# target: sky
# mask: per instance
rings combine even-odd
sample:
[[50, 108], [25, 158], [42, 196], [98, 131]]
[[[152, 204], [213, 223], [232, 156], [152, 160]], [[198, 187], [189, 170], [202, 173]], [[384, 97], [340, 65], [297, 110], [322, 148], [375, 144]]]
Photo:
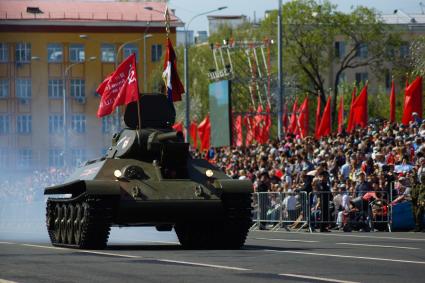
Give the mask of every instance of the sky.
[[[212, 0], [208, 1], [202, 0], [169, 0], [169, 7], [176, 10], [176, 15], [186, 23], [188, 23], [192, 17], [198, 14], [224, 6], [229, 8], [216, 12], [210, 14], [212, 15], [247, 15], [252, 21], [255, 11], [257, 19], [262, 18], [266, 10], [277, 9], [278, 4], [278, 0]], [[337, 5], [339, 11], [349, 12], [352, 6], [356, 6], [361, 5], [376, 9], [385, 14], [392, 14], [395, 9], [401, 10], [407, 13], [421, 13], [420, 0], [359, 0], [355, 1], [351, 0], [331, 0], [331, 2]], [[208, 26], [207, 15], [198, 17], [193, 20], [188, 28], [195, 31], [202, 30], [208, 30]], [[282, 0], [283, 4], [289, 0]], [[425, 4], [425, 0], [422, 2]]]

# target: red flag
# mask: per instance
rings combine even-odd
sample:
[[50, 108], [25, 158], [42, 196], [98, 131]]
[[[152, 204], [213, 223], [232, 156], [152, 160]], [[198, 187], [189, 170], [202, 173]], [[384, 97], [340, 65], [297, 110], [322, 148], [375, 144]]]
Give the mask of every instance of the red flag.
[[198, 127], [198, 131], [201, 143], [201, 151], [208, 150], [210, 147], [210, 142], [211, 128], [209, 116], [208, 114], [205, 119], [200, 123]]
[[288, 133], [295, 134], [297, 129], [297, 117], [296, 119], [298, 107], [297, 104], [297, 97], [293, 105], [292, 114], [289, 122]]
[[242, 117], [243, 116], [239, 115], [235, 118], [234, 129], [235, 127], [235, 145], [238, 146], [242, 146], [243, 144], [242, 127]]
[[106, 79], [101, 83], [97, 89], [98, 93], [102, 96], [97, 114], [98, 118], [111, 114], [117, 106], [130, 103], [138, 100], [138, 86], [136, 70], [136, 58], [134, 53], [121, 63], [115, 71], [109, 76], [109, 80], [105, 83]]
[[344, 102], [342, 94], [340, 98], [340, 103], [338, 113], [338, 133], [342, 133], [343, 132], [344, 116]]
[[287, 135], [288, 131], [288, 124], [289, 122], [287, 112], [288, 112], [287, 110], [287, 106], [285, 103], [284, 108], [282, 120], [282, 126], [284, 130], [284, 131]]
[[367, 99], [368, 101], [367, 89], [368, 85], [366, 84], [363, 88], [359, 95], [355, 100], [352, 106], [352, 126], [353, 130], [356, 126], [361, 126], [359, 127], [364, 128], [367, 126], [368, 114]]
[[309, 120], [308, 97], [307, 99], [307, 96], [299, 109], [298, 123], [298, 127], [302, 138], [308, 136]]
[[396, 102], [395, 91], [394, 80], [392, 80], [391, 88], [390, 101], [390, 122], [393, 123], [395, 122], [395, 112]]
[[262, 142], [264, 145], [268, 141], [270, 137], [271, 119], [270, 107], [268, 104], [266, 108], [266, 113], [264, 121], [265, 124], [262, 133]]
[[244, 119], [244, 123], [246, 128], [246, 133], [245, 144], [246, 146], [250, 146], [251, 145], [254, 138], [255, 133], [254, 120], [253, 116], [252, 116], [248, 114]]
[[260, 145], [262, 142], [262, 133], [264, 126], [264, 118], [262, 113], [263, 111], [261, 104], [259, 104], [257, 110], [257, 112], [254, 119], [254, 138]]
[[179, 123], [175, 123], [172, 127], [175, 131], [178, 131], [183, 132], [183, 122], [177, 122]]
[[422, 90], [422, 79], [419, 75], [408, 87], [407, 86], [405, 92], [404, 107], [402, 121], [403, 125], [408, 125], [411, 120], [412, 122], [412, 113], [416, 112], [420, 118], [422, 118], [423, 106], [422, 95], [423, 97]]
[[181, 101], [182, 99], [181, 94], [185, 92], [184, 88], [179, 78], [177, 71], [177, 62], [175, 53], [170, 39], [167, 39], [167, 48], [165, 56], [163, 68], [164, 68], [163, 75], [162, 75], [167, 87], [167, 95], [168, 99], [172, 102], [177, 101]]
[[98, 87], [96, 90], [96, 93], [100, 95], [102, 95], [105, 90], [106, 87], [111, 77], [111, 76], [113, 73], [109, 75], [108, 75]]
[[189, 130], [190, 130], [190, 136], [192, 141], [193, 147], [197, 148], [197, 138], [198, 130], [198, 126], [196, 122], [191, 122]]
[[353, 126], [352, 119], [353, 121], [353, 106], [356, 96], [357, 90], [355, 86], [352, 93], [352, 97], [350, 107], [349, 115], [347, 125], [347, 132], [350, 133], [352, 132]]
[[320, 124], [318, 132], [318, 138], [319, 138], [330, 135], [331, 133], [331, 111], [330, 107], [331, 101], [331, 97], [329, 96], [327, 100], [326, 106], [325, 106], [322, 118]]
[[318, 95], [317, 102], [316, 114], [315, 129], [315, 135], [316, 139], [319, 139], [318, 133], [321, 120], [320, 112], [321, 108], [321, 99], [320, 95]]

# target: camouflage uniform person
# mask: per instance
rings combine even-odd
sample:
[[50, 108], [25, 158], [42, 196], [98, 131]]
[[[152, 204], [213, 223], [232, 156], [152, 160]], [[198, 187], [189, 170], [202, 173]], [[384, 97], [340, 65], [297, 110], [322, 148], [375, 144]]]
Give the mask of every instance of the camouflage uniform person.
[[415, 184], [412, 189], [411, 194], [413, 209], [413, 214], [416, 226], [415, 231], [416, 232], [418, 232], [424, 229], [423, 222], [423, 218], [425, 210], [425, 167], [422, 166], [419, 171], [418, 174], [418, 178], [420, 182]]

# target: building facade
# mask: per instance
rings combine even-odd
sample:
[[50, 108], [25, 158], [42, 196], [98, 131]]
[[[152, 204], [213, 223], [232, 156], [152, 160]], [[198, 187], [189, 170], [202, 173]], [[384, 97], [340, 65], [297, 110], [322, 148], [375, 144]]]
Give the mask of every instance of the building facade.
[[[96, 115], [100, 99], [96, 92], [96, 88], [108, 74], [112, 73], [117, 65], [132, 53], [136, 53], [139, 88], [140, 92], [148, 92], [153, 91], [148, 83], [151, 70], [162, 64], [161, 57], [165, 51], [166, 35], [163, 17], [166, 3], [112, 2], [105, 2], [99, 6], [99, 2], [57, 1], [21, 1], [5, 0], [0, 3], [0, 169], [12, 172], [37, 168], [75, 166], [88, 159], [97, 157], [104, 153], [110, 145], [112, 135], [120, 126], [116, 115], [111, 115], [99, 120]], [[170, 39], [176, 42], [176, 27], [184, 25], [173, 13], [171, 17]]]

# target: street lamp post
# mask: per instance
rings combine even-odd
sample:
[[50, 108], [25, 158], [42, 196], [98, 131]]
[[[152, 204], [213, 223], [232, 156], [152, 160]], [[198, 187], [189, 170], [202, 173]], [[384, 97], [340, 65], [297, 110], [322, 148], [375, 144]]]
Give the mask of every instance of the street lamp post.
[[278, 0], [278, 46], [277, 44], [278, 50], [278, 112], [278, 118], [277, 116], [278, 122], [277, 121], [278, 129], [278, 136], [279, 140], [282, 139], [283, 135], [282, 118], [282, 110], [284, 101], [283, 97], [284, 87], [283, 83], [282, 60], [282, 0]]
[[[67, 105], [66, 86], [68, 78], [68, 74], [72, 67], [73, 67], [79, 64], [85, 63], [87, 61], [80, 61], [72, 64], [65, 68], [64, 72], [63, 81], [63, 87], [62, 91], [63, 97], [63, 121], [64, 147], [63, 154], [64, 162], [64, 166], [68, 165], [67, 164], [67, 158], [68, 142], [68, 138], [67, 117]], [[96, 60], [96, 56], [91, 56], [93, 57], [89, 57], [88, 61], [91, 61]]]
[[147, 82], [148, 78], [147, 73], [147, 62], [146, 41], [147, 39], [152, 37], [152, 34], [144, 34], [143, 39], [143, 74], [144, 78], [143, 83], [144, 81], [143, 90], [145, 94], [147, 91]]
[[189, 143], [190, 123], [190, 106], [189, 83], [189, 66], [188, 62], [189, 58], [188, 51], [188, 30], [191, 23], [194, 19], [200, 16], [208, 14], [213, 12], [222, 10], [227, 8], [225, 5], [224, 7], [220, 7], [216, 9], [197, 14], [197, 15], [193, 16], [185, 26], [184, 29], [184, 34], [185, 38], [184, 43], [184, 68], [185, 90], [185, 98], [186, 96], [185, 105], [185, 122], [186, 132], [185, 141]]

